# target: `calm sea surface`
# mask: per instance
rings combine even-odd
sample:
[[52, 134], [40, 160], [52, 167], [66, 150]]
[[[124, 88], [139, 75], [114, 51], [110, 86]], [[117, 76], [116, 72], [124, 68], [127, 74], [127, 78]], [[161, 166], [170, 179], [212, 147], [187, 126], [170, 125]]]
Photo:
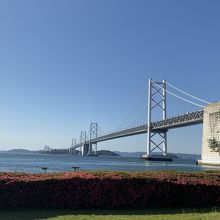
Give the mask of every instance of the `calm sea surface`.
[[109, 170], [132, 171], [162, 170], [170, 170], [191, 171], [212, 170], [216, 170], [220, 168], [216, 167], [206, 166], [199, 166], [195, 164], [197, 158], [183, 159], [176, 159], [172, 162], [151, 162], [140, 160], [139, 158], [125, 157], [84, 157], [68, 155], [61, 155], [39, 154], [36, 153], [30, 154], [0, 153], [0, 172], [7, 171], [26, 172], [41, 173], [42, 171], [41, 167], [48, 167], [48, 172], [52, 172], [71, 171], [73, 166], [79, 166], [81, 170]]

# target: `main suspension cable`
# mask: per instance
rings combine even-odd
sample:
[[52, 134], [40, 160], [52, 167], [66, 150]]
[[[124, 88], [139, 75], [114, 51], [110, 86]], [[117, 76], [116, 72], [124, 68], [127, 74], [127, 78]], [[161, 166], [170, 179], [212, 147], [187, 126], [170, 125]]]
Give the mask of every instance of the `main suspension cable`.
[[162, 87], [152, 81], [152, 83], [161, 89], [165, 90], [165, 91], [171, 95], [172, 95], [177, 98], [189, 103], [199, 107], [203, 108], [205, 107], [201, 105], [186, 99], [177, 95]]
[[186, 95], [198, 100], [202, 102], [207, 104], [211, 104], [211, 103], [207, 101], [192, 95], [188, 93], [181, 90], [167, 82], [165, 83], [174, 89]]

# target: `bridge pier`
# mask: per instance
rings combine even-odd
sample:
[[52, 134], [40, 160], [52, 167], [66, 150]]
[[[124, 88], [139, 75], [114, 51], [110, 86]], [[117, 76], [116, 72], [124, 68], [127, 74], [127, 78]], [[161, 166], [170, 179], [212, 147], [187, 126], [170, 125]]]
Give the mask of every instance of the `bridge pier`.
[[203, 165], [216, 165], [220, 166], [220, 102], [216, 102], [218, 103], [211, 104], [207, 106], [204, 108], [203, 129], [202, 150], [201, 160], [198, 161], [198, 164]]
[[[162, 120], [166, 120], [167, 118], [167, 114], [166, 93], [166, 81], [164, 80], [161, 82], [156, 82], [150, 79], [149, 78], [148, 87], [148, 110], [147, 115], [148, 113], [147, 136], [147, 154], [143, 155], [142, 156], [143, 159], [149, 160], [168, 161], [172, 161], [172, 159], [168, 157], [167, 156], [167, 129], [156, 132], [152, 132], [152, 113], [155, 108], [157, 108], [160, 112], [162, 116]], [[159, 154], [153, 154], [155, 150], [159, 150]]]
[[89, 142], [89, 150], [87, 154], [89, 155], [87, 156], [93, 156], [97, 155], [97, 142], [93, 143], [95, 142], [92, 142], [92, 139], [96, 139], [98, 136], [98, 123], [95, 123], [91, 122], [90, 127], [90, 131], [89, 135], [90, 133]]
[[86, 132], [82, 131], [81, 130], [80, 139], [80, 148], [79, 155], [84, 156], [85, 156], [85, 152], [87, 152], [87, 149], [85, 148], [86, 142]]
[[82, 150], [82, 156], [84, 156], [88, 155], [89, 151], [89, 145], [90, 144], [86, 143], [84, 145], [83, 143]]

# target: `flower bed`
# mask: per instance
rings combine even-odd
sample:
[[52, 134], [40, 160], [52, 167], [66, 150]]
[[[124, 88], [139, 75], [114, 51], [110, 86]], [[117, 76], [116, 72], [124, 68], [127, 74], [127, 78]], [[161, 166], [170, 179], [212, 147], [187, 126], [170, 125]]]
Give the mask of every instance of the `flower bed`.
[[24, 207], [27, 208], [53, 208], [84, 209], [133, 209], [167, 207], [197, 207], [220, 206], [220, 172], [185, 173], [177, 172], [164, 172], [159, 172], [71, 172], [52, 174], [33, 174], [11, 173], [0, 173], [0, 208]]

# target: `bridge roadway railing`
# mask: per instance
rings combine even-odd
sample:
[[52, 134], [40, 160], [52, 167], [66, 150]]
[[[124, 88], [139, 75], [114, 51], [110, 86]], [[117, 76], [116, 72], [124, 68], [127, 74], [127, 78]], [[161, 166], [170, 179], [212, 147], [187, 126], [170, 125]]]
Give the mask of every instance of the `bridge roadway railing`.
[[203, 110], [201, 111], [199, 111], [188, 113], [181, 115], [166, 119], [167, 120], [164, 120], [152, 123], [152, 129], [170, 129], [187, 126], [198, 124], [202, 123], [203, 121]]
[[[188, 113], [163, 120], [156, 122], [151, 123], [152, 132], [163, 132], [168, 130], [169, 129], [199, 124], [203, 122], [203, 110], [199, 111]], [[105, 141], [118, 138], [147, 133], [147, 124], [139, 126], [137, 126], [132, 128], [126, 129], [116, 132], [101, 136], [91, 140], [92, 143], [96, 143], [98, 142]], [[79, 144], [74, 146], [74, 148], [78, 148], [80, 146]], [[89, 143], [88, 141], [85, 143]]]

